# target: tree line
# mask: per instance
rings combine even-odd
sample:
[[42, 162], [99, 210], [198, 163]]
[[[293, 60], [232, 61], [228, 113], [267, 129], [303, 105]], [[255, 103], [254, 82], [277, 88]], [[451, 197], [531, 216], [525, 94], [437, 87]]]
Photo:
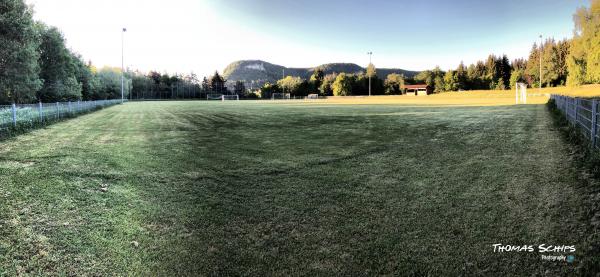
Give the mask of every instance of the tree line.
[[124, 72], [119, 68], [109, 67], [97, 68], [73, 51], [67, 48], [64, 36], [57, 28], [33, 20], [33, 9], [22, 0], [1, 0], [0, 9], [0, 104], [42, 102], [113, 99], [121, 98], [121, 78], [124, 77], [124, 97], [134, 99], [203, 98], [208, 90], [224, 91], [225, 80], [220, 75], [213, 76], [210, 81], [205, 78], [201, 84], [194, 73], [185, 76], [178, 74], [171, 75], [152, 71], [147, 74], [128, 70]]
[[492, 54], [485, 59], [466, 66], [461, 62], [456, 69], [444, 72], [437, 67], [433, 70], [427, 70], [419, 73], [414, 79], [419, 82], [432, 86], [436, 92], [468, 90], [502, 90], [513, 88], [517, 82], [522, 82], [533, 88], [540, 86], [540, 55], [542, 59], [542, 87], [565, 86], [568, 74], [567, 61], [569, 56], [570, 40], [556, 41], [550, 37], [539, 47], [535, 42], [527, 59], [516, 59], [512, 61], [505, 55], [497, 56]]
[[[438, 67], [423, 71], [413, 77], [391, 74], [384, 79], [377, 77], [375, 65], [370, 64], [364, 72], [324, 74], [323, 68], [316, 68], [309, 79], [288, 76], [273, 83], [265, 83], [261, 89], [249, 91], [242, 81], [228, 82], [218, 72], [201, 80], [193, 73], [187, 75], [152, 72], [145, 73], [108, 67], [98, 69], [66, 46], [64, 37], [58, 29], [32, 19], [32, 9], [22, 0], [3, 0], [0, 9], [0, 104], [17, 103], [112, 99], [121, 97], [121, 75], [125, 80], [125, 97], [133, 99], [158, 99], [203, 98], [210, 94], [234, 94], [250, 98], [260, 97], [270, 98], [273, 93], [289, 93], [294, 96], [305, 96], [316, 93], [326, 96], [365, 95], [369, 93], [369, 79], [372, 95], [403, 94], [405, 84], [425, 84], [432, 87], [436, 92], [491, 89], [500, 90], [512, 88], [517, 82], [524, 82], [530, 87], [575, 86], [600, 82], [600, 0], [592, 0], [589, 8], [583, 7], [577, 10], [574, 16], [575, 30], [573, 38], [559, 41], [549, 38], [540, 44], [534, 43], [527, 58], [511, 60], [505, 55], [492, 55], [467, 66], [461, 62], [456, 69], [444, 71]], [[542, 68], [540, 76], [540, 57]]]
[[[39, 101], [48, 102], [105, 99], [119, 98], [121, 93], [121, 70], [107, 67], [98, 70], [89, 62], [85, 62], [82, 57], [66, 47], [65, 40], [61, 32], [57, 28], [32, 20], [33, 10], [21, 0], [3, 0], [0, 6], [0, 50], [0, 103], [27, 103]], [[131, 79], [126, 79], [126, 88], [130, 87]]]
[[432, 87], [435, 92], [470, 90], [502, 90], [513, 88], [518, 81], [524, 83], [531, 87], [539, 87], [540, 74], [539, 67], [540, 63], [539, 59], [542, 55], [542, 87], [561, 86], [566, 84], [569, 70], [567, 64], [570, 52], [571, 41], [567, 40], [556, 41], [550, 37], [540, 47], [536, 44], [533, 45], [528, 59], [517, 59], [510, 61], [507, 55], [489, 55], [486, 60], [481, 60], [467, 66], [461, 62], [456, 69], [444, 71], [437, 67], [432, 70], [425, 70], [410, 78], [400, 74], [390, 74], [383, 80], [376, 75], [376, 68], [372, 63], [367, 67], [366, 71], [353, 74], [343, 73], [335, 73], [324, 75], [322, 69], [317, 68], [308, 80], [297, 77], [288, 76], [272, 84], [267, 82], [260, 91], [264, 97], [274, 93], [286, 92], [296, 96], [305, 96], [311, 93], [317, 93], [324, 96], [368, 95], [369, 76], [371, 80], [371, 95], [386, 95], [403, 94], [405, 84], [424, 84]]
[[125, 75], [132, 80], [132, 88], [130, 98], [133, 99], [206, 99], [207, 96], [212, 94], [217, 95], [238, 95], [245, 98], [255, 98], [258, 96], [246, 88], [245, 83], [241, 81], [234, 82], [228, 87], [227, 81], [222, 75], [215, 71], [213, 75], [206, 77], [205, 76], [201, 82], [195, 73], [191, 73], [187, 75], [162, 73], [154, 71], [150, 71], [147, 75], [139, 72], [126, 72]]

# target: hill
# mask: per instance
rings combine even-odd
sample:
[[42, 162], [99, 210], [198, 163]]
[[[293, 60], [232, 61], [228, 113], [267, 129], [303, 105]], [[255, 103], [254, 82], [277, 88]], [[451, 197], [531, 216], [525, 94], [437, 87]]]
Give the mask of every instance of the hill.
[[[310, 78], [316, 67], [308, 68], [288, 68], [283, 66], [270, 63], [260, 60], [243, 60], [237, 61], [230, 64], [224, 69], [223, 74], [226, 79], [231, 82], [241, 80], [247, 83], [253, 83], [259, 86], [266, 82], [275, 82], [284, 76], [294, 76], [306, 79]], [[324, 69], [325, 74], [338, 73], [352, 73], [365, 72], [366, 69], [356, 64], [350, 63], [331, 63], [318, 66]], [[408, 77], [413, 77], [419, 72], [401, 69], [397, 69], [377, 68], [377, 75], [384, 79], [390, 74], [394, 73], [403, 74]]]

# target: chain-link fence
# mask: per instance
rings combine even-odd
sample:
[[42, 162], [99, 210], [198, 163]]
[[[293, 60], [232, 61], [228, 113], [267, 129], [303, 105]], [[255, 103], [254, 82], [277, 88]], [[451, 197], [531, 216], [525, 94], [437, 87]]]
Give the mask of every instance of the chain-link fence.
[[65, 102], [48, 103], [26, 104], [0, 105], [0, 130], [4, 131], [19, 127], [32, 127], [41, 124], [59, 120], [64, 118], [73, 117], [85, 113], [106, 107], [122, 103], [121, 99], [116, 100], [105, 100], [87, 101]]

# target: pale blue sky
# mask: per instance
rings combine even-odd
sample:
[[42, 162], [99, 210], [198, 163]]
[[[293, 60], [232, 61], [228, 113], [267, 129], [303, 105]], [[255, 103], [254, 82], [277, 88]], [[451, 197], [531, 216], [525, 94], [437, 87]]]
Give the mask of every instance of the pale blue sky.
[[153, 0], [142, 1], [128, 0], [27, 0], [35, 6], [36, 18], [63, 30], [69, 46], [97, 65], [120, 66], [120, 26], [126, 26], [126, 65], [143, 70], [156, 69], [160, 71], [207, 74], [216, 69], [222, 70], [229, 62], [240, 59], [260, 59], [292, 67], [307, 67], [332, 62], [352, 62], [363, 65], [368, 62], [367, 51], [374, 51], [373, 61], [377, 67], [394, 67], [416, 70], [430, 69], [438, 65], [445, 69], [454, 68], [461, 60], [470, 63], [484, 58], [491, 53], [509, 55], [510, 59], [527, 56], [532, 44], [540, 34], [560, 39], [572, 36], [572, 15], [578, 7], [589, 4], [584, 0], [535, 0], [475, 1], [459, 0], [453, 1], [431, 0], [409, 1], [367, 1], [337, 0], [333, 1], [253, 0], [173, 0], [169, 1]]

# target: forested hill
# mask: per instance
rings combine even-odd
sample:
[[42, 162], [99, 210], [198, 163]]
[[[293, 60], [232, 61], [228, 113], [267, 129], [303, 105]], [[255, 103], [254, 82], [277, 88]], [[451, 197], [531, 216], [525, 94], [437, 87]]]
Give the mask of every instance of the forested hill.
[[[266, 82], [275, 82], [282, 78], [283, 74], [290, 76], [300, 77], [304, 79], [309, 79], [316, 67], [310, 68], [289, 68], [259, 60], [243, 60], [231, 63], [224, 69], [223, 74], [228, 81], [236, 81], [240, 80], [248, 82], [253, 81], [259, 84]], [[352, 73], [365, 72], [366, 69], [358, 65], [351, 63], [331, 63], [318, 66], [324, 70], [325, 74], [338, 73]], [[377, 74], [381, 79], [385, 79], [388, 74], [394, 73], [403, 74], [407, 77], [414, 77], [419, 72], [400, 69], [391, 69], [377, 68]]]

